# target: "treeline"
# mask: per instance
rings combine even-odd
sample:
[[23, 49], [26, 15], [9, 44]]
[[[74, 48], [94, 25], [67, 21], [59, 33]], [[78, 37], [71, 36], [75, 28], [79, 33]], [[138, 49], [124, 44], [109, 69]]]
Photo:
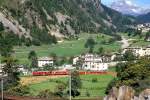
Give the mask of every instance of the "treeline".
[[142, 33], [142, 29], [138, 29], [128, 28], [123, 32], [128, 33], [128, 36], [135, 37], [133, 36], [138, 36], [140, 38], [144, 38], [145, 41], [149, 40], [150, 36], [150, 31], [144, 33], [143, 31]]
[[116, 69], [117, 73], [117, 78], [116, 78], [110, 82], [106, 91], [107, 94], [111, 88], [114, 87], [119, 87], [125, 85], [133, 87], [136, 91], [137, 94], [144, 90], [145, 89], [150, 88], [150, 57], [143, 57], [141, 58], [136, 60], [136, 61], [133, 59], [129, 59], [129, 61], [125, 63], [120, 63], [118, 64]]
[[33, 44], [38, 46], [39, 45], [42, 43], [47, 44], [54, 44], [52, 43], [56, 44], [57, 42], [57, 38], [53, 35], [49, 34], [47, 30], [42, 30], [36, 27], [33, 27], [31, 31], [31, 35], [33, 39], [32, 38], [32, 42]]

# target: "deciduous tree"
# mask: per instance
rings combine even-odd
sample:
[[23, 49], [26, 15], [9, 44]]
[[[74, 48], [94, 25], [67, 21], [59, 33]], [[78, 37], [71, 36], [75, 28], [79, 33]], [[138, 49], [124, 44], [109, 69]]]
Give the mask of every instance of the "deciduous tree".
[[31, 68], [35, 68], [38, 67], [38, 63], [37, 58], [38, 60], [37, 55], [35, 51], [30, 51], [29, 55], [28, 53], [28, 58], [31, 62], [30, 66]]
[[90, 37], [91, 38], [88, 38], [85, 44], [85, 48], [89, 48], [89, 52], [92, 53], [94, 49], [94, 47], [96, 44], [95, 40], [94, 39]]

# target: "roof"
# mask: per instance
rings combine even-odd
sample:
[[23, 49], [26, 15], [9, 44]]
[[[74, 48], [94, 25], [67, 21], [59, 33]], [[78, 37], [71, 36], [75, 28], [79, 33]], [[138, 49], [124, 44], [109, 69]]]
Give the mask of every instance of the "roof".
[[126, 49], [141, 49], [141, 47], [126, 47], [128, 48], [123, 48]]
[[51, 57], [41, 57], [39, 58], [38, 59], [38, 60], [43, 61], [50, 61], [54, 59]]

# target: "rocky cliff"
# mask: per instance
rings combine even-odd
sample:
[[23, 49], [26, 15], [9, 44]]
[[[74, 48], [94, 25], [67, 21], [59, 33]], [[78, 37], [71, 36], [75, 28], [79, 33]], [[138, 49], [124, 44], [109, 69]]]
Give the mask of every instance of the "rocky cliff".
[[131, 87], [125, 86], [120, 87], [119, 89], [115, 87], [112, 88], [112, 89], [106, 97], [104, 97], [104, 100], [150, 100], [150, 89], [147, 89], [140, 93], [139, 96], [135, 96], [135, 92]]

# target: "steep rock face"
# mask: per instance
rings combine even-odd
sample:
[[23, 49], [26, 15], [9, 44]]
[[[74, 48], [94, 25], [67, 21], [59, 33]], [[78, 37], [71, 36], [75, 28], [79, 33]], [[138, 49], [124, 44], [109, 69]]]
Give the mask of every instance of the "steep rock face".
[[147, 89], [143, 91], [139, 96], [139, 100], [150, 100], [150, 89]]
[[101, 12], [105, 11], [104, 10], [102, 6], [101, 5], [101, 0], [92, 0], [95, 2], [95, 6], [99, 9], [100, 9]]
[[12, 31], [14, 33], [19, 35], [19, 36], [23, 35], [27, 38], [31, 38], [30, 35], [29, 30], [27, 30], [21, 25], [19, 25], [18, 21], [14, 19], [10, 16], [8, 16], [5, 14], [1, 12], [0, 13], [0, 22], [2, 22], [4, 26], [5, 27], [6, 27], [8, 31]]
[[105, 97], [104, 100], [134, 100], [134, 91], [131, 87], [125, 86], [120, 87], [119, 89], [115, 88], [112, 89], [108, 96]]
[[105, 11], [104, 10], [101, 4], [101, 0], [82, 0], [83, 2], [87, 1], [85, 2], [93, 2], [94, 5], [97, 9], [98, 10], [101, 12]]
[[131, 87], [125, 86], [123, 86], [119, 88], [119, 93], [117, 99], [118, 100], [133, 100], [134, 96], [134, 91]]
[[105, 97], [104, 100], [116, 100], [116, 99], [118, 96], [118, 89], [115, 87], [113, 87], [108, 96]]
[[109, 94], [105, 97], [104, 96], [104, 100], [150, 100], [150, 89], [147, 89], [140, 93], [138, 98], [137, 95], [136, 97], [134, 93], [136, 92], [130, 87], [126, 86], [122, 86], [118, 89], [114, 87], [112, 89]]

